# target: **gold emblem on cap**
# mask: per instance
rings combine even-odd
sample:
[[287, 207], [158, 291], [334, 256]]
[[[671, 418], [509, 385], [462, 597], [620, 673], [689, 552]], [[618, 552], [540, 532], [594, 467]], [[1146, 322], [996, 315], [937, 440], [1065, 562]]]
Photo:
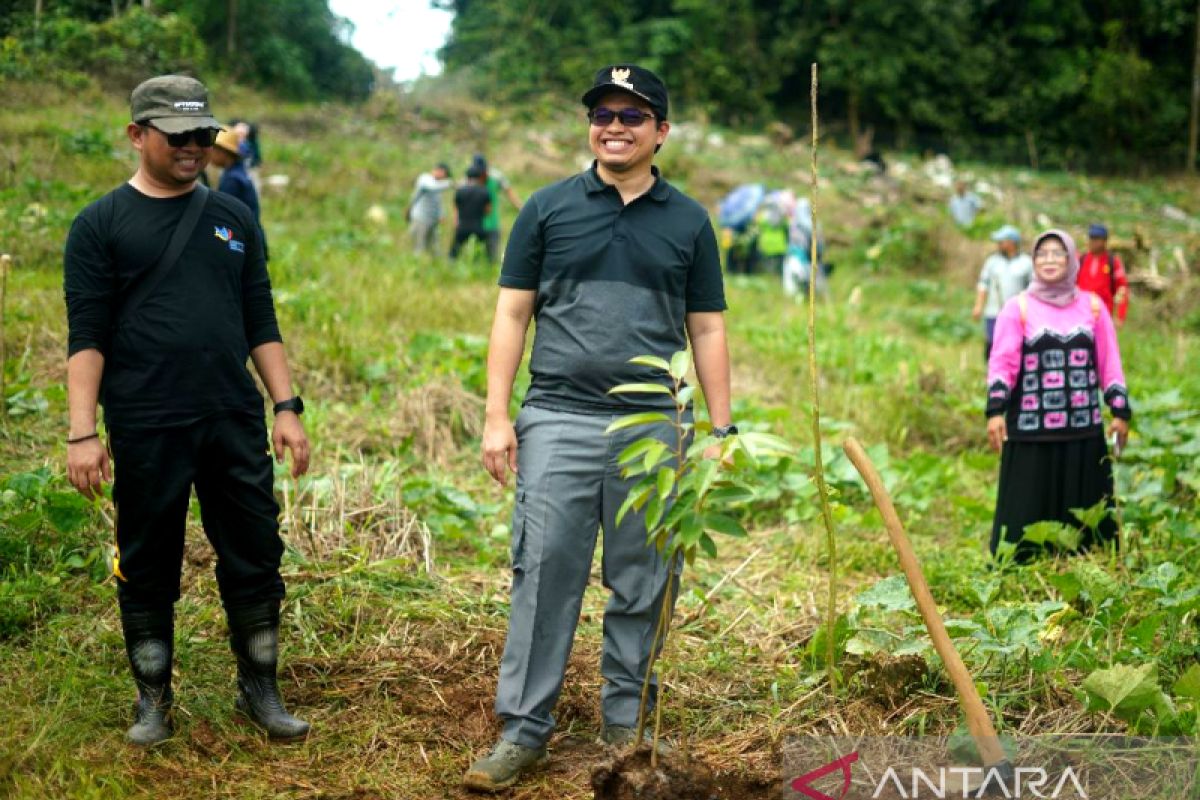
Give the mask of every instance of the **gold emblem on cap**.
[[634, 86], [629, 82], [630, 68], [614, 68], [612, 68], [611, 77], [613, 82], [625, 88], [632, 90]]

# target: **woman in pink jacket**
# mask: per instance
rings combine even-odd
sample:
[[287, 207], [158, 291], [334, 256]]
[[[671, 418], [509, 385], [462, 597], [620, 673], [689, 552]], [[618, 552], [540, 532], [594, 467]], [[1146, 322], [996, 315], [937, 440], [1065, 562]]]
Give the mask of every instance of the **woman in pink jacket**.
[[[1039, 521], [1058, 521], [1075, 527], [1081, 525], [1069, 509], [1092, 507], [1104, 499], [1112, 505], [1113, 475], [1104, 431], [1101, 401], [1109, 406], [1118, 447], [1125, 445], [1131, 411], [1112, 319], [1106, 307], [1094, 294], [1076, 289], [1079, 259], [1073, 238], [1061, 230], [1049, 230], [1036, 239], [1033, 252], [1034, 278], [1028, 291], [1008, 301], [998, 317], [988, 371], [987, 432], [992, 447], [1002, 452], [999, 486], [990, 547], [994, 555], [1001, 539], [1014, 544], [1021, 542], [1026, 526]], [[1084, 530], [1080, 549], [1116, 538], [1116, 524], [1111, 514], [1094, 531]], [[1027, 542], [1017, 545], [1015, 559], [1025, 562], [1040, 548]]]

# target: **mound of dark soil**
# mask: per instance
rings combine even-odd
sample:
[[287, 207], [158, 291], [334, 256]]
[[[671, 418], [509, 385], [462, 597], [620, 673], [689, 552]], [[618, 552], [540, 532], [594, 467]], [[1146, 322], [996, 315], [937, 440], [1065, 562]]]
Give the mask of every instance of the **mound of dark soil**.
[[734, 777], [716, 777], [704, 763], [682, 754], [674, 752], [659, 755], [657, 767], [651, 766], [651, 748], [646, 744], [632, 751], [624, 753], [592, 767], [591, 780], [595, 800], [721, 800], [725, 798], [751, 800], [776, 796], [777, 790], [770, 781], [747, 781]]

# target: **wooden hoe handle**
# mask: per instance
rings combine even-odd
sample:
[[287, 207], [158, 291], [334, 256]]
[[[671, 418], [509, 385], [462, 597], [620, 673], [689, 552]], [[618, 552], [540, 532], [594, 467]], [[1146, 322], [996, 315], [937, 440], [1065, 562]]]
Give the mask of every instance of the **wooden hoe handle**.
[[889, 495], [875, 467], [859, 442], [851, 436], [843, 444], [843, 449], [866, 483], [882, 516], [889, 536], [936, 651], [941, 658], [955, 688], [966, 718], [969, 730], [976, 743], [985, 766], [1001, 764], [1007, 760], [987, 711], [980, 698], [974, 682], [947, 632], [927, 583]]

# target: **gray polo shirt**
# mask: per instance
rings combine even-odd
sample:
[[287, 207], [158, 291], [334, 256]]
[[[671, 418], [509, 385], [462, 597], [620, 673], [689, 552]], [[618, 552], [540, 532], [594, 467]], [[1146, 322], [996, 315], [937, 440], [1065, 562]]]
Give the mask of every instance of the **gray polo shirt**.
[[985, 260], [978, 283], [978, 288], [987, 292], [986, 303], [983, 313], [986, 318], [996, 318], [1007, 301], [1029, 287], [1033, 277], [1033, 264], [1029, 254], [1019, 253], [1011, 259], [996, 251]]
[[726, 310], [718, 246], [706, 209], [676, 189], [653, 170], [656, 180], [648, 192], [625, 206], [616, 189], [602, 182], [593, 168], [537, 191], [523, 206], [510, 233], [499, 281], [501, 287], [537, 291], [535, 310], [536, 328], [530, 366], [532, 380], [525, 403], [543, 408], [591, 413], [625, 412], [636, 408], [673, 408], [669, 395], [608, 395], [608, 390], [619, 383], [668, 381], [652, 369], [628, 364], [630, 357], [654, 355], [669, 359], [673, 352], [686, 348], [686, 313]]

